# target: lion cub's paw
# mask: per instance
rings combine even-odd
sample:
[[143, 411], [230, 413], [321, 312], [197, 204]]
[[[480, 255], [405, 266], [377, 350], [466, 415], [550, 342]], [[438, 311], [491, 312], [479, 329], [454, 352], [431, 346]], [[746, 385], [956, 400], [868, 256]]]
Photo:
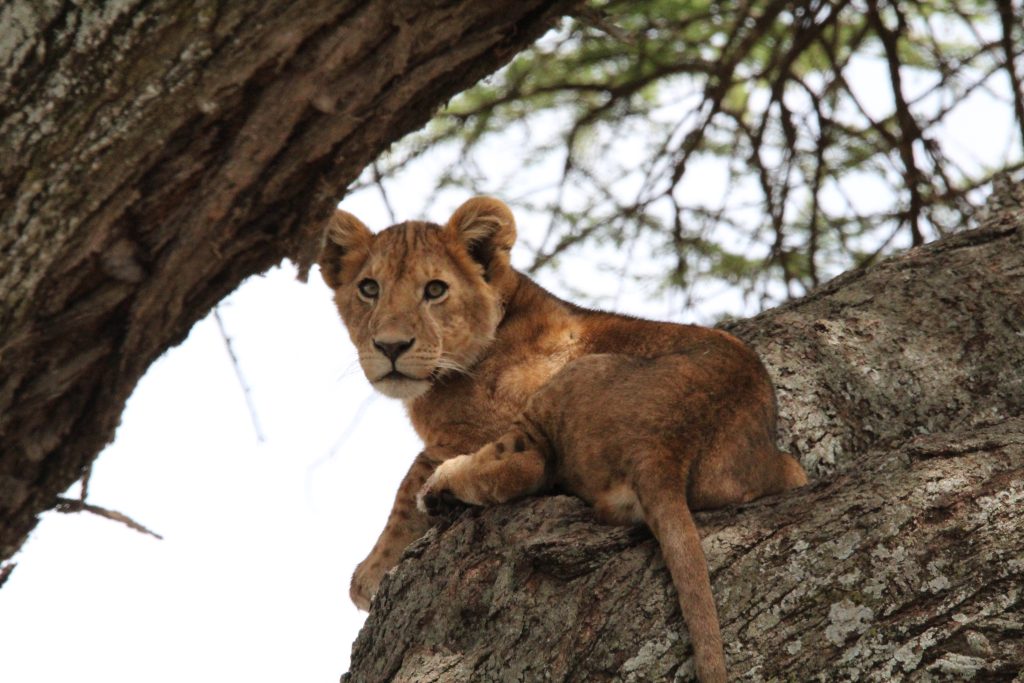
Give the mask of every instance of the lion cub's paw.
[[467, 504], [458, 498], [450, 488], [450, 477], [453, 471], [462, 465], [469, 456], [464, 454], [441, 463], [427, 480], [418, 492], [416, 499], [417, 508], [423, 513], [433, 516], [439, 515]]
[[431, 516], [437, 516], [466, 505], [447, 490], [443, 490], [437, 493], [430, 492], [421, 494], [418, 498], [417, 503], [418, 508], [423, 512]]

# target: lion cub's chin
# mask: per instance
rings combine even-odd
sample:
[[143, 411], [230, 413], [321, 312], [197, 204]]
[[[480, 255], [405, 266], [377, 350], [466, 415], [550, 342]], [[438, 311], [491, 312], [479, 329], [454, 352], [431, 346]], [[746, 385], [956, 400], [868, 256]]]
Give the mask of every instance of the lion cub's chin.
[[386, 396], [393, 398], [404, 400], [411, 400], [427, 392], [432, 384], [428, 380], [424, 380], [409, 378], [383, 378], [372, 383], [375, 389]]

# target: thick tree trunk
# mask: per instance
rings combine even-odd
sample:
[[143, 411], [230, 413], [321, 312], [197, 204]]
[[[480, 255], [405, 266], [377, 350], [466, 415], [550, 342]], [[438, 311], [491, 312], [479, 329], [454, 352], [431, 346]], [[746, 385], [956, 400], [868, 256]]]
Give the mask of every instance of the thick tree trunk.
[[[731, 509], [697, 515], [712, 576], [731, 675], [736, 680], [1011, 680], [1024, 674], [1024, 316], [1024, 191], [1017, 187], [977, 231], [955, 236], [836, 280], [806, 299], [729, 326], [761, 352], [778, 386], [785, 447], [799, 454], [815, 480], [802, 490]], [[601, 527], [582, 503], [569, 497], [550, 497], [456, 515], [412, 547], [399, 567], [387, 577], [353, 651], [350, 680], [356, 682], [565, 681], [663, 681], [691, 679], [690, 644], [657, 545], [645, 529]]]
[[399, 136], [424, 124], [439, 104], [501, 65], [551, 26], [572, 0], [527, 0], [511, 3], [440, 0], [425, 2], [310, 0], [239, 3], [128, 0], [116, 3], [15, 0], [0, 7], [0, 525], [0, 561], [14, 553], [56, 496], [74, 482], [112, 436], [125, 400], [148, 365], [244, 278], [291, 256], [307, 268], [317, 241], [316, 227], [361, 169]]

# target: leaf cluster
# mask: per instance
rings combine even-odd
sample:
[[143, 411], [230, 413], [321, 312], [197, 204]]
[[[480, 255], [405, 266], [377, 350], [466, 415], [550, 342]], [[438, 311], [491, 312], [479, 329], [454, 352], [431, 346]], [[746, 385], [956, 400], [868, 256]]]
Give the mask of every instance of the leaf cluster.
[[[899, 247], [916, 244], [967, 227], [994, 176], [1024, 167], [1024, 108], [1021, 84], [1024, 14], [1019, 1], [943, 0], [927, 2], [904, 0], [596, 0], [497, 74], [454, 99], [423, 132], [409, 139], [380, 161], [373, 183], [395, 177], [430, 151], [449, 150], [435, 187], [496, 193], [549, 219], [546, 234], [533, 247], [532, 272], [553, 265], [565, 253], [596, 243], [627, 251], [639, 239], [664, 261], [659, 284], [691, 292], [695, 281], [711, 279], [737, 286], [763, 304], [803, 293], [844, 269], [862, 266]], [[1005, 143], [996, 152], [977, 150], [958, 141], [966, 114], [979, 111], [1002, 127]]]

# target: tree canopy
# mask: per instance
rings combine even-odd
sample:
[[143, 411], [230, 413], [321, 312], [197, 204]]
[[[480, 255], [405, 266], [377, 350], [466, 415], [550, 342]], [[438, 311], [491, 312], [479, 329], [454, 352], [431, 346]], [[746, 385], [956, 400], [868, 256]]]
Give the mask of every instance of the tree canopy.
[[687, 306], [700, 298], [695, 285], [715, 281], [741, 287], [757, 308], [800, 294], [842, 271], [872, 263], [882, 255], [972, 226], [972, 214], [987, 196], [993, 176], [1024, 167], [1024, 98], [1021, 86], [1024, 14], [1020, 2], [842, 0], [838, 1], [596, 0], [492, 77], [454, 99], [423, 132], [406, 139], [363, 176], [363, 185], [401, 178], [414, 165], [444, 149], [445, 164], [434, 167], [435, 187], [494, 193], [547, 222], [546, 236], [532, 245], [531, 274], [585, 244], [609, 244], [629, 255], [639, 244], [665, 266], [645, 277], [685, 292]]

